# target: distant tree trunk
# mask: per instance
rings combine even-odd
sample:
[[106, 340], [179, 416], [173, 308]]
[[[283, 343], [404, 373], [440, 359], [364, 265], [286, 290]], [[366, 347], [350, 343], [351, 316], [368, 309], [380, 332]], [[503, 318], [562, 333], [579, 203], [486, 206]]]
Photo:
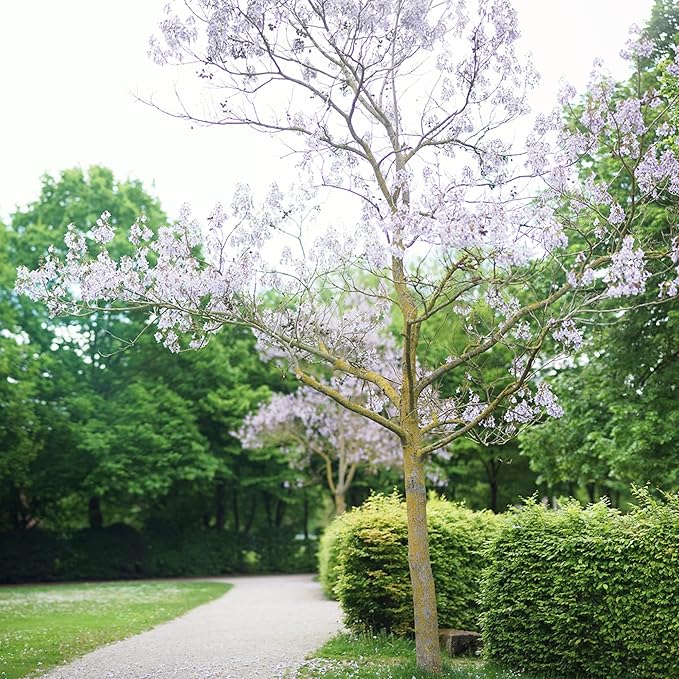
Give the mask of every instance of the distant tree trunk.
[[275, 516], [275, 524], [276, 528], [280, 528], [282, 524], [287, 506], [287, 504], [280, 498], [277, 502]]
[[271, 498], [268, 492], [264, 491], [263, 494], [265, 511], [267, 519], [267, 525], [270, 529], [274, 527], [273, 520], [271, 504]]
[[254, 521], [256, 513], [257, 503], [257, 493], [253, 492], [251, 494], [251, 499], [249, 511], [244, 529], [245, 534], [248, 535], [250, 534]]
[[99, 497], [95, 496], [89, 498], [88, 509], [89, 528], [101, 528], [103, 525], [103, 518], [101, 510]]
[[594, 503], [596, 500], [596, 484], [593, 482], [586, 484], [586, 486], [587, 492], [590, 503]]
[[16, 486], [12, 485], [10, 492], [10, 500], [9, 505], [11, 517], [12, 527], [17, 530], [25, 527], [24, 514], [22, 510], [21, 494], [19, 490]]
[[308, 497], [306, 491], [304, 491], [303, 508], [303, 530], [305, 541], [308, 541], [309, 537], [308, 523], [309, 521], [309, 504]]
[[498, 483], [496, 478], [490, 481], [490, 508], [492, 512], [497, 513], [498, 511], [497, 495], [498, 493]]
[[224, 528], [226, 517], [226, 485], [224, 479], [217, 480], [215, 491], [215, 513], [216, 529], [222, 531]]
[[498, 501], [497, 501], [499, 481], [499, 473], [501, 462], [496, 458], [492, 458], [487, 462], [485, 464], [486, 472], [489, 485], [489, 498], [490, 508], [494, 513], [498, 513]]
[[234, 487], [232, 497], [232, 510], [234, 521], [234, 529], [235, 533], [240, 533], [240, 518], [238, 498], [238, 492], [236, 487]]

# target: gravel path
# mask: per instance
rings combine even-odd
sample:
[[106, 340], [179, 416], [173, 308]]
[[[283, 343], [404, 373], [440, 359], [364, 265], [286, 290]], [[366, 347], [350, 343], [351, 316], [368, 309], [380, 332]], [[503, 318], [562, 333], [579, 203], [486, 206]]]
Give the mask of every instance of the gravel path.
[[236, 586], [223, 597], [192, 610], [180, 617], [141, 634], [98, 649], [79, 659], [44, 675], [44, 679], [251, 679], [275, 679], [294, 676], [293, 668], [311, 651], [317, 648], [341, 628], [339, 607], [336, 603], [325, 599], [318, 584], [308, 575], [260, 576], [223, 578]]

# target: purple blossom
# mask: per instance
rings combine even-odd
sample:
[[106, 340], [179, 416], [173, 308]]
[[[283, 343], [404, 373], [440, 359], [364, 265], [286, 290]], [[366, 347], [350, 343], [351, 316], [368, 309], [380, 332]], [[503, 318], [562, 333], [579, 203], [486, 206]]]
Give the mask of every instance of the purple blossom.
[[534, 397], [534, 403], [539, 406], [541, 406], [550, 417], [559, 418], [563, 416], [564, 410], [558, 402], [558, 400], [547, 383], [541, 382]]
[[672, 279], [663, 282], [660, 287], [660, 296], [676, 297], [679, 293], [679, 235], [672, 240], [670, 254], [670, 259], [674, 267], [674, 273], [677, 275]]
[[622, 224], [625, 219], [625, 213], [621, 206], [617, 203], [614, 203], [611, 208], [608, 219], [609, 223], [616, 226]]
[[603, 281], [610, 284], [607, 291], [608, 297], [621, 297], [638, 295], [645, 290], [646, 282], [650, 275], [645, 266], [645, 254], [642, 248], [634, 249], [634, 238], [630, 235], [624, 237], [620, 249], [611, 255], [611, 262]]
[[96, 224], [91, 230], [91, 234], [95, 241], [101, 244], [105, 244], [113, 240], [115, 233], [109, 222], [111, 215], [107, 210], [101, 214], [100, 218], [97, 219]]
[[[668, 93], [652, 91], [626, 98], [596, 64], [576, 132], [563, 125], [561, 109], [537, 116], [524, 144], [501, 128], [527, 111], [526, 94], [538, 79], [532, 65], [517, 51], [517, 14], [508, 0], [479, 0], [472, 11], [456, 0], [433, 6], [417, 2], [331, 0], [311, 6], [288, 0], [189, 2], [168, 10], [150, 52], [159, 63], [202, 64], [216, 88], [229, 93], [218, 122], [279, 130], [301, 159], [300, 179], [291, 187], [272, 186], [263, 201], [256, 201], [249, 186], [237, 185], [231, 203], [216, 206], [207, 224], [199, 225], [186, 205], [176, 224], [149, 228], [141, 216], [128, 231], [134, 254], [112, 259], [110, 217], [104, 214], [90, 233], [101, 248], [88, 247], [88, 233], [67, 229], [63, 257], [52, 247], [36, 271], [19, 268], [16, 289], [46, 303], [50, 314], [123, 305], [146, 310], [157, 327], [156, 338], [174, 352], [183, 347], [199, 348], [226, 323], [252, 328], [263, 355], [287, 362], [301, 376], [310, 363], [349, 377], [326, 388], [349, 390], [372, 424], [342, 424], [369, 438], [400, 426], [405, 374], [417, 383], [411, 414], [433, 445], [445, 445], [464, 432], [501, 441], [542, 415], [561, 412], [546, 387], [531, 385], [542, 357], [528, 364], [528, 342], [537, 349], [550, 331], [565, 351], [578, 350], [583, 336], [567, 316], [585, 316], [603, 298], [639, 294], [649, 279], [644, 251], [633, 239], [637, 212], [613, 201], [609, 183], [591, 174], [583, 183], [576, 170], [584, 156], [606, 153], [638, 190], [635, 206], [679, 192], [679, 159], [664, 139], [672, 132], [661, 119]], [[403, 346], [407, 331], [392, 332], [397, 318], [414, 328], [451, 312], [459, 315], [446, 357], [437, 366], [422, 346]], [[322, 197], [319, 186], [336, 187], [361, 200], [360, 218], [349, 230], [321, 222], [316, 209]], [[493, 416], [492, 391], [479, 374], [483, 353], [495, 351], [504, 346], [514, 358], [503, 377], [517, 388], [513, 401], [499, 404]], [[306, 388], [293, 397], [297, 428], [322, 430], [330, 442], [338, 432], [318, 412], [309, 406]], [[453, 396], [441, 397], [436, 386], [451, 370], [469, 374], [466, 385]], [[679, 251], [674, 239], [668, 278], [661, 283], [661, 295], [676, 295], [679, 284]], [[566, 286], [557, 275], [546, 293], [531, 277], [565, 272]], [[635, 60], [650, 48], [637, 34], [627, 50]], [[270, 106], [272, 87], [286, 89], [286, 109]], [[372, 464], [367, 441], [365, 449], [346, 458]], [[385, 77], [397, 83], [390, 96], [376, 85]], [[360, 65], [360, 83], [340, 63]], [[398, 442], [380, 447], [374, 437], [375, 455], [398, 448]], [[561, 103], [572, 102], [577, 92], [566, 86]], [[349, 385], [360, 376], [363, 391], [353, 394]], [[280, 423], [281, 410], [269, 413], [268, 424]], [[572, 257], [584, 237], [592, 247]], [[607, 293], [598, 294], [592, 283], [608, 283]], [[339, 62], [318, 45], [343, 53]], [[646, 130], [646, 121], [658, 119], [658, 130]]]
[[560, 323], [557, 329], [552, 334], [553, 338], [562, 343], [565, 347], [569, 347], [577, 350], [581, 348], [583, 341], [583, 336], [581, 331], [576, 327], [574, 322], [570, 319], [566, 319]]

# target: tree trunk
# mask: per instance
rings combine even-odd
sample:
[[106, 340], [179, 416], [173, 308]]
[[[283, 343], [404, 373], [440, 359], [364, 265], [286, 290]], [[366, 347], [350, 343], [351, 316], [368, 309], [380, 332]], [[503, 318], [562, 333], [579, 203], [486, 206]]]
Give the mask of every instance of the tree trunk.
[[251, 496], [251, 500], [248, 514], [246, 519], [246, 523], [244, 529], [244, 535], [250, 535], [256, 514], [258, 493], [252, 491]]
[[278, 530], [282, 525], [286, 510], [287, 506], [284, 500], [278, 498], [275, 513], [275, 526]]
[[24, 517], [24, 513], [22, 509], [21, 493], [16, 486], [12, 485], [10, 492], [10, 507], [12, 526], [15, 530], [18, 530], [25, 527]]
[[498, 489], [498, 483], [496, 478], [492, 478], [490, 482], [490, 508], [493, 513], [498, 513], [498, 505], [497, 501]]
[[267, 525], [269, 529], [272, 529], [274, 526], [272, 514], [271, 502], [271, 498], [269, 494], [265, 491], [263, 492], [264, 504], [267, 520]]
[[220, 531], [224, 529], [226, 514], [226, 487], [224, 479], [217, 481], [215, 491], [215, 517], [216, 529]]
[[501, 463], [495, 459], [491, 459], [485, 464], [489, 486], [490, 495], [489, 499], [490, 503], [490, 508], [494, 513], [498, 513], [498, 505], [497, 501], [498, 491], [498, 485], [499, 467]]
[[596, 495], [596, 484], [593, 482], [586, 484], [587, 494], [588, 494], [589, 502], [593, 504], [595, 503]]
[[309, 538], [309, 502], [306, 490], [304, 491], [303, 508], [303, 530], [305, 542], [308, 542]]
[[426, 495], [424, 462], [422, 458], [417, 456], [415, 447], [405, 446], [404, 451], [404, 473], [408, 529], [408, 550], [409, 566], [413, 596], [417, 667], [433, 673], [441, 673], [441, 656], [439, 644], [437, 610], [435, 588], [430, 559], [426, 511]]
[[100, 501], [98, 497], [94, 496], [89, 499], [88, 508], [88, 516], [90, 528], [101, 528], [103, 525], [103, 518], [100, 505]]
[[237, 535], [240, 531], [240, 517], [237, 488], [235, 486], [233, 490], [232, 503], [232, 507], [234, 522], [234, 531]]
[[336, 491], [333, 495], [335, 507], [335, 515], [338, 516], [346, 512], [346, 502], [345, 493]]

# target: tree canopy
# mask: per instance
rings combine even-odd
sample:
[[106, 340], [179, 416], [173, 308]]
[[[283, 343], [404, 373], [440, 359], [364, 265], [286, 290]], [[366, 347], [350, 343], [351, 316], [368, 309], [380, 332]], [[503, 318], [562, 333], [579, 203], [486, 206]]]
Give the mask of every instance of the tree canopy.
[[[609, 77], [596, 70], [585, 101], [564, 126], [560, 110], [536, 117], [524, 145], [516, 144], [510, 123], [528, 112], [525, 93], [537, 82], [532, 64], [517, 53], [517, 14], [507, 0], [479, 0], [469, 12], [464, 2], [424, 3], [414, 0], [367, 3], [281, 1], [244, 6], [236, 0], [217, 3], [182, 3], [179, 15], [170, 7], [152, 51], [159, 62], [195, 67], [218, 97], [210, 122], [279, 133], [301, 154], [305, 177], [287, 193], [274, 185], [262, 205], [256, 205], [247, 187], [238, 187], [229, 211], [217, 206], [205, 231], [186, 213], [177, 224], [150, 230], [142, 217], [127, 232], [132, 254], [116, 252], [116, 232], [107, 211], [84, 237], [71, 230], [65, 236], [66, 253], [52, 250], [38, 268], [19, 268], [17, 290], [45, 303], [52, 314], [118, 314], [123, 307], [145, 313], [145, 321], [169, 349], [200, 348], [225, 325], [251, 328], [263, 350], [286, 355], [298, 381], [396, 435], [400, 439], [408, 521], [409, 563], [414, 602], [417, 663], [425, 670], [440, 671], [436, 602], [426, 530], [426, 462], [433, 453], [471, 434], [489, 443], [504, 442], [546, 414], [557, 418], [564, 413], [545, 377], [553, 357], [579, 349], [584, 337], [579, 323], [597, 313], [612, 320], [648, 291], [666, 302], [678, 295], [679, 239], [673, 229], [659, 235], [645, 228], [645, 205], [679, 194], [679, 159], [667, 141], [677, 96], [669, 89], [620, 94]], [[320, 230], [312, 223], [318, 185], [355, 196], [362, 210], [355, 231]], [[447, 344], [448, 354], [434, 364], [419, 352], [424, 325], [452, 313], [460, 317], [462, 337]], [[318, 365], [362, 382], [361, 398], [318, 377]], [[590, 169], [579, 176], [573, 168], [596, 155], [619, 168], [612, 180]], [[650, 56], [654, 45], [642, 37], [631, 40], [626, 53], [634, 64]], [[503, 373], [484, 369], [483, 357], [501, 349], [510, 357]], [[394, 317], [401, 319], [397, 345], [381, 348]], [[463, 386], [449, 394], [441, 390], [447, 375], [464, 374]], [[280, 303], [274, 306], [260, 293], [275, 289]], [[677, 80], [679, 65], [668, 63], [665, 76]], [[568, 105], [576, 93], [565, 90], [561, 102]], [[267, 257], [274, 239], [279, 262]], [[620, 184], [629, 188], [622, 201], [615, 191]]]

